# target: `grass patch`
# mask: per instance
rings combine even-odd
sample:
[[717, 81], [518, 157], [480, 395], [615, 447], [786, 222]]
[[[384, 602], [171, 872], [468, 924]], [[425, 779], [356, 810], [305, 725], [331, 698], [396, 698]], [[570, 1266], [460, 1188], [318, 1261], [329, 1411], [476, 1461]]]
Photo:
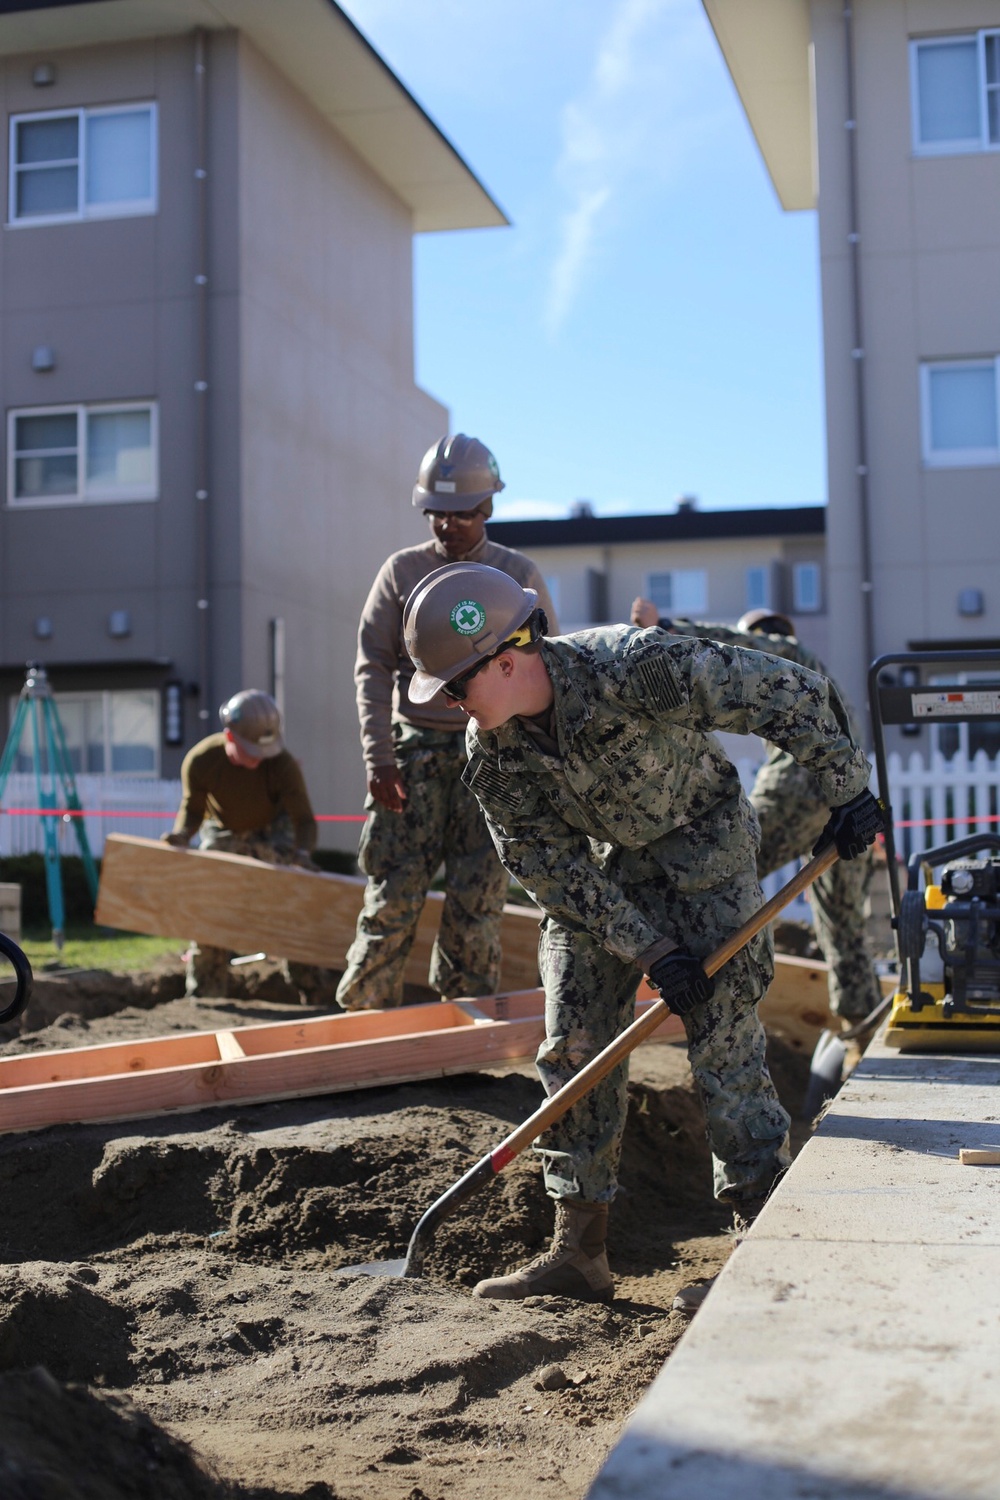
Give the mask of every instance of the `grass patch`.
[[61, 953], [51, 942], [51, 928], [30, 928], [20, 943], [36, 973], [43, 973], [47, 965], [87, 969], [100, 969], [119, 974], [140, 972], [150, 968], [164, 955], [179, 955], [186, 945], [181, 940], [111, 931], [90, 926], [69, 926]]

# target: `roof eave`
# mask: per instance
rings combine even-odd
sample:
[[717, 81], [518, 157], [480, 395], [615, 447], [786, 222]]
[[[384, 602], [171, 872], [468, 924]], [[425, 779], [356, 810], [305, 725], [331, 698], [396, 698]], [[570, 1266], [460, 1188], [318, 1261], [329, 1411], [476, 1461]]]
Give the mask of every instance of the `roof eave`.
[[0, 56], [179, 34], [197, 27], [240, 30], [279, 69], [410, 210], [416, 232], [503, 226], [510, 221], [449, 140], [334, 0], [252, 0], [52, 0], [0, 0]]
[[782, 206], [789, 211], [815, 208], [817, 202], [815, 128], [812, 69], [810, 16], [808, 0], [701, 0], [740, 97], [751, 128]]

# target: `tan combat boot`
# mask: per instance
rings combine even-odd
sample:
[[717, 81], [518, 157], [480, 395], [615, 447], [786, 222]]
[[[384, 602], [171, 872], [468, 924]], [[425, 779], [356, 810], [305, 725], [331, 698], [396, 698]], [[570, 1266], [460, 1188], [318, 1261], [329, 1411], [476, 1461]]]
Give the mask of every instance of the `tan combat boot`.
[[611, 1302], [614, 1290], [605, 1249], [609, 1205], [556, 1200], [554, 1234], [550, 1248], [521, 1268], [506, 1276], [483, 1280], [474, 1287], [474, 1296], [504, 1299], [519, 1299], [539, 1295], [556, 1295], [594, 1302]]

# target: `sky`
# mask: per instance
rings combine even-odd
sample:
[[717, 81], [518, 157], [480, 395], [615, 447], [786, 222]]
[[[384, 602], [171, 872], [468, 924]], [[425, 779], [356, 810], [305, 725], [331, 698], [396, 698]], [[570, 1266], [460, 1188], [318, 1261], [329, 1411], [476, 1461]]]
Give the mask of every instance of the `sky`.
[[703, 509], [815, 504], [826, 499], [816, 214], [782, 211], [699, 0], [338, 0], [503, 207], [513, 227], [419, 235], [414, 243], [417, 383], [451, 409], [451, 429], [479, 436], [496, 455], [506, 487], [496, 506], [496, 518], [559, 517], [584, 498], [598, 515], [671, 511], [681, 495], [694, 495]]

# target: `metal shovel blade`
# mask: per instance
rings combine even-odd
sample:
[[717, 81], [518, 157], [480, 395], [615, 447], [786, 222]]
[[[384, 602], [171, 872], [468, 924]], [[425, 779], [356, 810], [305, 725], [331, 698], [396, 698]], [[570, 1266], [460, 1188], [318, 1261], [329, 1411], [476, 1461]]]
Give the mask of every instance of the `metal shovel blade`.
[[401, 1277], [405, 1276], [406, 1258], [401, 1259], [380, 1261], [338, 1268], [338, 1274]]
[[828, 1030], [823, 1030], [812, 1056], [809, 1080], [803, 1105], [803, 1119], [813, 1119], [825, 1102], [835, 1094], [841, 1085], [843, 1068], [847, 1050], [840, 1036]]
[[[400, 1277], [420, 1277], [437, 1227], [465, 1201], [489, 1182], [616, 1066], [660, 1025], [670, 1011], [661, 998], [627, 1027], [575, 1075], [428, 1208], [413, 1231], [405, 1259], [341, 1268], [346, 1273]], [[703, 968], [710, 977], [717, 972], [790, 901], [837, 860], [837, 850], [832, 844], [815, 856], [776, 894], [704, 961]]]

